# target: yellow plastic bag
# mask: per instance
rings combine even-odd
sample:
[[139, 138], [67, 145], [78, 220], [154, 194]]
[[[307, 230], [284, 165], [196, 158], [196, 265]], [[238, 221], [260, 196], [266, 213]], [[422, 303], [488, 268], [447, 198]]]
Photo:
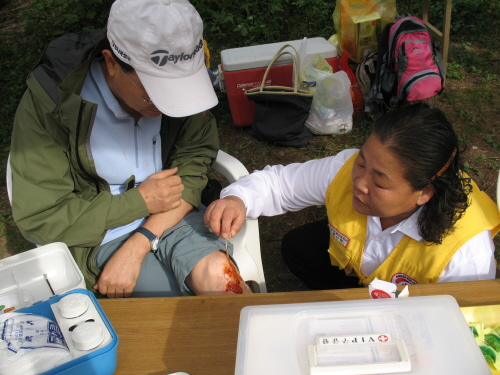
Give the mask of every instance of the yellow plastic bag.
[[208, 44], [206, 40], [204, 40], [204, 48], [205, 64], [207, 69], [211, 68], [210, 67], [210, 51], [208, 47]]
[[396, 0], [336, 0], [336, 6], [333, 15], [334, 24], [342, 49], [347, 51], [350, 60], [360, 63], [363, 58], [363, 55], [366, 50], [376, 51], [381, 30], [386, 24], [394, 21], [397, 14], [396, 5]]
[[317, 85], [328, 75], [333, 73], [333, 69], [323, 57], [318, 55], [310, 60], [302, 70], [301, 73], [301, 88], [302, 88], [314, 94], [316, 90]]
[[337, 56], [342, 56], [343, 51], [340, 42], [340, 38], [339, 34], [334, 34], [327, 40], [336, 48], [337, 52]]

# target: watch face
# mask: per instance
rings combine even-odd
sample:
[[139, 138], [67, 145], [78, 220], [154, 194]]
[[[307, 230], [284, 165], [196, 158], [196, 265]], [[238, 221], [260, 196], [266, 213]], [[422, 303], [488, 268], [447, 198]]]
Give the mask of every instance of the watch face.
[[156, 251], [158, 249], [159, 239], [157, 236], [156, 238], [151, 241], [151, 250]]

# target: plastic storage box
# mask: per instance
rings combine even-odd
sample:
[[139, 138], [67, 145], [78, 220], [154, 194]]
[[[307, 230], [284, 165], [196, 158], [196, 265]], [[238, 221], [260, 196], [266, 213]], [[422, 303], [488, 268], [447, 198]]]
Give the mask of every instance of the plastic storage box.
[[352, 375], [368, 374], [471, 375], [487, 375], [491, 373], [455, 299], [450, 296], [431, 296], [394, 299], [384, 299], [257, 306], [249, 306], [242, 309], [240, 320], [235, 375], [315, 375], [319, 374]]
[[[500, 325], [500, 305], [487, 305], [485, 306], [478, 306], [462, 307], [461, 310], [467, 322], [480, 322], [484, 324], [484, 327], [494, 328]], [[490, 372], [491, 370], [492, 375], [500, 375], [500, 370], [496, 370], [493, 366], [489, 364]]]
[[93, 293], [85, 289], [85, 283], [82, 275], [67, 247], [64, 243], [53, 243], [0, 260], [0, 316], [11, 311], [41, 315], [57, 322], [73, 358], [72, 360], [43, 373], [45, 375], [59, 374], [72, 375], [112, 375], [116, 368], [118, 337], [104, 313]]
[[[248, 100], [244, 91], [261, 85], [264, 73], [275, 54], [284, 44], [290, 44], [298, 51], [303, 40], [290, 41], [222, 50], [221, 55], [221, 66], [219, 67], [221, 87], [227, 94], [233, 121], [236, 126], [247, 126], [252, 124], [255, 107], [254, 102]], [[331, 65], [334, 73], [339, 70], [339, 63], [336, 48], [324, 38], [319, 37], [307, 39], [307, 56], [311, 58], [320, 55]], [[289, 55], [285, 55], [278, 59], [268, 74], [266, 85], [292, 87], [293, 66], [292, 60]]]

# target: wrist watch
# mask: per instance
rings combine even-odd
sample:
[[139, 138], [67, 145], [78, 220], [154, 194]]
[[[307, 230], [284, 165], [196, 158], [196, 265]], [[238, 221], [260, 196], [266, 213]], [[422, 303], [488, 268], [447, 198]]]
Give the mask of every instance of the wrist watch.
[[157, 251], [159, 243], [159, 239], [157, 236], [147, 229], [143, 227], [139, 227], [134, 231], [142, 234], [149, 239], [151, 248], [150, 250], [154, 252]]

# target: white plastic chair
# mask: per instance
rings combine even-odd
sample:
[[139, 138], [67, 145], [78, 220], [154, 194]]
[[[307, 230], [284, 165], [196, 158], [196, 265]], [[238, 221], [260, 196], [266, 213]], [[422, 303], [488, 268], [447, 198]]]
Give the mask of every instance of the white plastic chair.
[[[233, 256], [239, 268], [242, 277], [251, 287], [254, 292], [259, 293], [267, 293], [261, 256], [258, 223], [258, 219], [247, 219], [239, 233], [233, 238], [228, 240], [233, 244], [234, 250]], [[212, 167], [226, 178], [231, 183], [248, 174], [248, 171], [242, 163], [232, 156], [221, 150], [218, 153], [217, 158]], [[12, 203], [12, 184], [10, 164], [10, 155], [9, 155], [6, 168], [6, 181], [9, 200]]]
[[[261, 257], [259, 232], [257, 219], [247, 219], [236, 236], [230, 240], [234, 247], [233, 257], [238, 265], [242, 278], [247, 282], [251, 282], [251, 288], [258, 293], [266, 293], [267, 291]], [[212, 166], [212, 168], [220, 173], [227, 179], [230, 184], [249, 174], [248, 170], [239, 160], [223, 151], [219, 150], [216, 160]]]
[[9, 203], [12, 204], [12, 180], [11, 176], [10, 159], [10, 154], [9, 152], [6, 168], [6, 179], [7, 191], [8, 195]]
[[497, 204], [500, 210], [500, 169], [499, 171], [497, 183], [497, 187], [496, 196]]

